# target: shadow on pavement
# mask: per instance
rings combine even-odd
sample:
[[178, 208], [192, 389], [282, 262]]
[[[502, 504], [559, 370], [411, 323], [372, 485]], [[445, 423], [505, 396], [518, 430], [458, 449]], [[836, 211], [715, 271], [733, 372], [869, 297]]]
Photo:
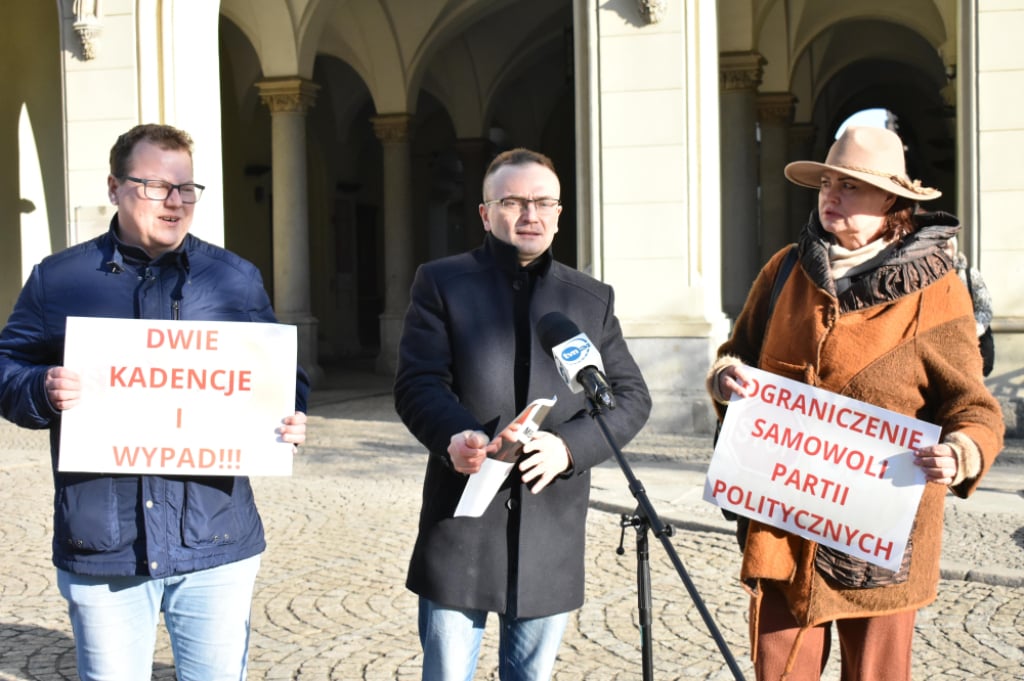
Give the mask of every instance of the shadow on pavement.
[[[0, 622], [0, 639], [3, 643], [0, 649], [0, 679], [27, 679], [33, 681], [73, 681], [78, 679], [73, 638], [64, 632], [31, 625], [9, 622]], [[154, 661], [152, 681], [176, 681], [174, 666]]]

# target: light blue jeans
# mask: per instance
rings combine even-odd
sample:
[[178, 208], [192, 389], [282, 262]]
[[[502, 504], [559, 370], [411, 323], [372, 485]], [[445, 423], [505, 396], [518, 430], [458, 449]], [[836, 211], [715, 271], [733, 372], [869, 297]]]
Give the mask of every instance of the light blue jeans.
[[242, 681], [246, 675], [252, 593], [261, 556], [254, 557], [202, 571], [159, 579], [144, 577], [94, 577], [78, 575], [57, 569], [58, 587], [67, 604], [76, 647], [78, 673], [81, 681], [131, 681], [151, 678], [157, 625], [162, 611], [169, 635], [178, 681]]
[[[421, 596], [419, 602], [419, 634], [424, 656], [422, 679], [426, 681], [472, 681], [475, 672], [482, 637], [488, 615], [487, 611], [445, 608]], [[517, 618], [499, 614], [500, 629], [499, 640], [499, 678], [503, 681], [538, 681], [550, 679], [563, 635], [568, 621], [569, 613], [561, 613], [549, 617], [533, 618]]]

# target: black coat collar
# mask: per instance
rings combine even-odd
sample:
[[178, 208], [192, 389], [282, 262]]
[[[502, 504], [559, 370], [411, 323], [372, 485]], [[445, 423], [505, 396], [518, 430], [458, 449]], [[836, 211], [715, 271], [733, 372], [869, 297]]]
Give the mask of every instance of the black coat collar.
[[491, 233], [487, 231], [481, 249], [496, 263], [501, 270], [511, 276], [525, 271], [542, 276], [548, 272], [553, 258], [550, 248], [532, 262], [525, 266], [520, 265], [518, 249], [514, 246], [500, 240]]

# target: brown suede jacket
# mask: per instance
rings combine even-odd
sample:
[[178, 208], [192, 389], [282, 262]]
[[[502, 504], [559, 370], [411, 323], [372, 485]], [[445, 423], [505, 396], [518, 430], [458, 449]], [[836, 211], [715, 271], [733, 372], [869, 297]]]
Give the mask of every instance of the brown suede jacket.
[[[927, 484], [916, 516], [908, 574], [902, 583], [873, 588], [846, 588], [821, 574], [814, 565], [818, 544], [756, 522], [751, 522], [740, 577], [753, 588], [752, 641], [755, 645], [759, 592], [756, 580], [770, 580], [785, 596], [795, 617], [805, 629], [835, 619], [880, 615], [921, 608], [936, 599], [946, 490], [964, 498], [971, 494], [1002, 448], [1004, 425], [999, 405], [984, 384], [970, 297], [941, 245], [960, 228], [954, 217], [940, 212], [915, 215], [919, 228], [890, 248], [881, 266], [853, 278], [851, 287], [838, 296], [828, 264], [829, 237], [814, 214], [799, 239], [799, 259], [781, 291], [770, 320], [766, 319], [769, 294], [787, 247], [772, 257], [755, 281], [729, 340], [718, 349], [719, 358], [709, 375], [709, 391], [720, 368], [736, 361], [942, 426], [943, 439], [957, 451], [961, 469], [953, 485]], [[715, 402], [720, 418], [726, 406]]]

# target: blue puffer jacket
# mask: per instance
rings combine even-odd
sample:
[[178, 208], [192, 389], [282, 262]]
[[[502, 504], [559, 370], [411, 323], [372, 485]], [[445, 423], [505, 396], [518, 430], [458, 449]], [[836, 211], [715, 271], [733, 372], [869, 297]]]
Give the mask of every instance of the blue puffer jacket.
[[[143, 251], [118, 241], [116, 215], [107, 234], [47, 257], [34, 268], [0, 337], [0, 415], [25, 428], [49, 428], [55, 489], [53, 561], [57, 567], [78, 574], [104, 576], [145, 575], [163, 577], [217, 566], [259, 554], [265, 547], [263, 528], [248, 477], [189, 477], [59, 473], [57, 467], [61, 416], [50, 405], [44, 391], [44, 376], [49, 367], [62, 364], [66, 316], [125, 318], [277, 322], [257, 267], [229, 251], [188, 235], [179, 249], [152, 261]], [[309, 379], [298, 367], [295, 407], [305, 412]], [[118, 414], [110, 414], [110, 428], [117, 428]]]

